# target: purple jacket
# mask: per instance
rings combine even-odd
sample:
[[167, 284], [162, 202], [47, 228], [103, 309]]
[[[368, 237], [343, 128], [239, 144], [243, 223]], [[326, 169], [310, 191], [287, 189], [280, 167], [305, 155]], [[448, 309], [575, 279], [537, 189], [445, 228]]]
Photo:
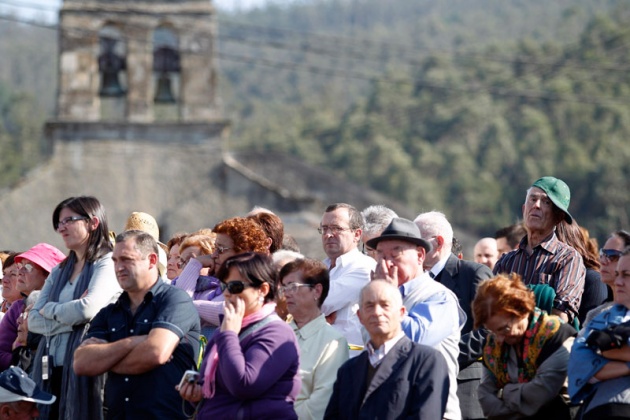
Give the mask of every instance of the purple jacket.
[[12, 358], [12, 346], [17, 336], [17, 321], [23, 310], [25, 305], [24, 299], [19, 299], [12, 304], [0, 323], [0, 371], [3, 371], [10, 366]]
[[210, 399], [204, 399], [201, 403], [197, 419], [297, 419], [293, 404], [300, 390], [301, 382], [299, 371], [299, 352], [296, 337], [289, 325], [279, 320], [268, 323], [239, 341], [238, 335], [233, 332], [216, 332], [208, 344], [206, 356], [200, 370], [203, 374], [207, 361], [207, 356], [213, 344], [217, 344], [219, 358], [216, 379], [215, 395]]

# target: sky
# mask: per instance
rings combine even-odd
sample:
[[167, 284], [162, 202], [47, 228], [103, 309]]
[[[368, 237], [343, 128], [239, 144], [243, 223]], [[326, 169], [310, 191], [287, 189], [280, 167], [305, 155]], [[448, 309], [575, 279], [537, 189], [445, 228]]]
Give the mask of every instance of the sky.
[[[58, 10], [61, 6], [63, 0], [0, 0], [0, 13], [15, 13], [22, 18], [32, 19], [36, 17], [39, 19], [43, 18], [49, 22], [55, 22], [58, 14]], [[262, 6], [268, 3], [284, 4], [290, 3], [296, 0], [213, 0], [214, 5], [219, 9], [227, 11], [235, 11], [239, 10], [243, 11]]]

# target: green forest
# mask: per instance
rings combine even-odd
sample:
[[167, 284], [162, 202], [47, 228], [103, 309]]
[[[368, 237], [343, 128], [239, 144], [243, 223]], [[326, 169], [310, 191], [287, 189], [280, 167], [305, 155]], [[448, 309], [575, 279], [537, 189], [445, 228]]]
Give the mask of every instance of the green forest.
[[[526, 188], [541, 175], [553, 175], [564, 179], [572, 189], [571, 214], [601, 240], [612, 230], [629, 226], [630, 90], [630, 10], [624, 1], [555, 1], [446, 0], [438, 2], [398, 0], [305, 0], [286, 6], [270, 6], [246, 12], [220, 13], [217, 59], [224, 112], [234, 123], [229, 148], [288, 153], [385, 193], [419, 211], [437, 209], [444, 211], [452, 222], [479, 235], [490, 235], [499, 227], [516, 221]], [[31, 168], [45, 160], [50, 147], [41, 141], [42, 122], [53, 116], [56, 73], [56, 35], [54, 30], [3, 21], [0, 25], [0, 147], [1, 188], [15, 185]]]

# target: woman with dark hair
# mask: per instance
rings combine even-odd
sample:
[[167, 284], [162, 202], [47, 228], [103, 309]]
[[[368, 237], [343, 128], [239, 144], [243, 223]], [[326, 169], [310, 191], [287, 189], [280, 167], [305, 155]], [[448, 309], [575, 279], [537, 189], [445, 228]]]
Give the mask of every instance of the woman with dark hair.
[[527, 418], [563, 420], [571, 418], [570, 410], [565, 398], [569, 355], [576, 331], [557, 316], [548, 314], [535, 307], [534, 293], [522, 282], [519, 275], [513, 273], [510, 277], [503, 275], [481, 282], [472, 305], [475, 329], [485, 327], [489, 332], [483, 351], [484, 372], [478, 392], [480, 402], [484, 415], [490, 418]]
[[[51, 272], [36, 303], [29, 313], [28, 323], [30, 331], [44, 335], [38, 348], [33, 367], [33, 378], [44, 388], [56, 395], [59, 403], [52, 406], [40, 406], [41, 418], [57, 419], [102, 418], [102, 406], [101, 397], [103, 377], [77, 377], [73, 370], [73, 354], [80, 341], [86, 325], [97, 313], [121, 292], [115, 275], [114, 266], [111, 257], [112, 251], [105, 209], [95, 197], [82, 196], [68, 198], [57, 205], [52, 216], [53, 227], [59, 233], [70, 252], [67, 258]], [[50, 371], [49, 380], [42, 381], [42, 374]], [[43, 365], [42, 359], [46, 355], [49, 367]]]
[[558, 240], [574, 248], [580, 255], [586, 269], [584, 288], [578, 314], [580, 325], [584, 325], [585, 319], [588, 312], [606, 301], [608, 292], [606, 285], [602, 283], [599, 271], [600, 267], [600, 263], [598, 255], [592, 249], [589, 245], [587, 231], [578, 225], [574, 218], [573, 223], [570, 224], [563, 220], [558, 225], [556, 229], [556, 233]]
[[599, 253], [599, 257], [601, 265], [600, 271], [601, 281], [607, 285], [609, 289], [609, 297], [606, 303], [604, 303], [588, 312], [583, 325], [585, 326], [599, 314], [611, 308], [615, 303], [615, 284], [617, 263], [624, 249], [630, 245], [630, 233], [624, 230], [619, 230], [612, 233], [607, 239]]
[[290, 324], [297, 337], [300, 350], [300, 373], [302, 381], [302, 387], [295, 403], [295, 410], [300, 420], [313, 419], [322, 419], [328, 402], [331, 396], [339, 367], [349, 358], [348, 343], [344, 336], [336, 329], [327, 323], [320, 307], [328, 294], [330, 284], [328, 269], [324, 263], [311, 259], [297, 259], [285, 265], [280, 271], [278, 292], [285, 297], [288, 310], [293, 318]]
[[230, 257], [221, 266], [218, 272], [225, 298], [224, 318], [220, 328], [208, 343], [208, 350], [200, 370], [203, 384], [187, 383], [179, 389], [181, 397], [190, 402], [201, 402], [197, 409], [197, 419], [293, 419], [297, 418], [293, 405], [300, 387], [298, 346], [292, 329], [276, 315], [273, 301], [276, 276], [275, 266], [269, 256], [257, 253], [247, 253]]

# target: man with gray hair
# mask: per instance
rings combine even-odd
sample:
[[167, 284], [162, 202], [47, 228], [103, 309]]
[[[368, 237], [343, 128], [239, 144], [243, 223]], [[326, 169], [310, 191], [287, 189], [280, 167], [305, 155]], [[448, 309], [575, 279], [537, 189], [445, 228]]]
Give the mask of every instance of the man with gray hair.
[[366, 208], [361, 212], [364, 222], [364, 227], [361, 239], [364, 246], [364, 253], [368, 255], [376, 260], [376, 250], [369, 247], [366, 243], [371, 239], [380, 235], [383, 230], [391, 223], [392, 219], [399, 216], [392, 210], [382, 205], [373, 205]]
[[492, 277], [492, 271], [486, 266], [475, 262], [459, 259], [451, 252], [452, 246], [453, 230], [451, 225], [444, 214], [436, 211], [419, 214], [415, 220], [423, 238], [427, 238], [433, 245], [433, 249], [428, 253], [424, 263], [425, 270], [429, 271], [430, 276], [454, 292], [458, 299], [461, 307], [466, 312], [467, 320], [461, 332], [459, 365], [460, 371], [457, 376], [458, 384], [457, 394], [459, 399], [463, 419], [470, 419], [484, 418], [483, 413], [477, 397], [476, 390], [480, 383], [482, 372], [482, 366], [480, 362], [474, 362], [483, 341], [483, 335], [477, 332], [472, 333], [473, 321], [471, 305], [476, 293], [477, 286], [481, 281]]
[[560, 241], [555, 234], [556, 226], [563, 220], [570, 224], [574, 221], [568, 210], [570, 202], [570, 190], [566, 183], [554, 177], [547, 176], [539, 179], [528, 189], [522, 209], [524, 222], [527, 234], [520, 242], [517, 249], [502, 256], [494, 267], [494, 273], [518, 273], [526, 285], [544, 285], [536, 286], [539, 290], [551, 287], [555, 293], [552, 312], [568, 322], [572, 321], [578, 314], [583, 292], [586, 271], [581, 256], [576, 250]]

